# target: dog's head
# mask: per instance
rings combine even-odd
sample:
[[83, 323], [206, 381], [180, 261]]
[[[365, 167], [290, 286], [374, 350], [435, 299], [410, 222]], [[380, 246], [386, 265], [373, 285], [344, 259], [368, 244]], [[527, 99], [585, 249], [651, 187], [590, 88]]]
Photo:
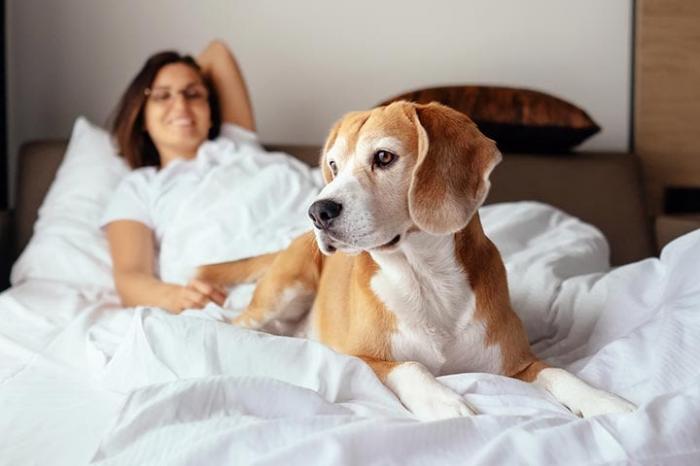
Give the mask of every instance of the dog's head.
[[326, 185], [309, 210], [320, 249], [327, 254], [339, 250], [349, 253], [371, 250], [392, 250], [414, 228], [436, 235], [452, 234], [464, 228], [485, 198], [490, 187], [489, 174], [502, 158], [494, 142], [484, 136], [467, 116], [448, 107], [434, 103], [423, 105], [402, 101], [364, 112], [349, 113], [334, 125], [324, 146], [320, 162]]

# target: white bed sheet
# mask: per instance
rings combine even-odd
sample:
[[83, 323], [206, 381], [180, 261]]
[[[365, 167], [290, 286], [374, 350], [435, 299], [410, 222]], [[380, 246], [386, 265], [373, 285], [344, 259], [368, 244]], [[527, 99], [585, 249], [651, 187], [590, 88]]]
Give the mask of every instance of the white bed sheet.
[[515, 203], [482, 208], [483, 225], [504, 254], [514, 305], [525, 321], [537, 354], [568, 368], [592, 384], [616, 392], [640, 406], [631, 414], [582, 420], [573, 416], [543, 391], [517, 380], [486, 374], [462, 374], [440, 378], [477, 408], [479, 416], [428, 423], [417, 422], [360, 360], [336, 353], [318, 343], [237, 329], [221, 320], [232, 312], [212, 307], [175, 316], [154, 308], [121, 309], [113, 289], [49, 280], [27, 280], [0, 295], [0, 464], [170, 464], [594, 464], [610, 462], [697, 464], [700, 452], [700, 231], [689, 234], [668, 245], [659, 259], [650, 259], [612, 270], [607, 267], [607, 246], [598, 231], [550, 207], [534, 203]]

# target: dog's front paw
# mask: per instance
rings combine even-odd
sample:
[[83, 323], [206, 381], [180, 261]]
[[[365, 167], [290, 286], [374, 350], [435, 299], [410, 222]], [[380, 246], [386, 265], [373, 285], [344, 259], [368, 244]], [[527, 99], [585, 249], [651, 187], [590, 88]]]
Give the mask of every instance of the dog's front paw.
[[444, 391], [438, 391], [430, 395], [422, 394], [402, 401], [413, 414], [419, 419], [423, 421], [428, 421], [473, 415], [477, 414], [463, 399], [461, 396], [444, 387]]
[[418, 418], [425, 421], [472, 415], [476, 413], [464, 400], [461, 396], [439, 382], [422, 364], [415, 362], [404, 362], [392, 370], [387, 376], [386, 383], [397, 395], [403, 404]]
[[614, 394], [593, 387], [564, 369], [547, 367], [538, 374], [533, 383], [541, 386], [547, 390], [573, 413], [582, 417], [590, 417], [604, 414], [627, 413], [637, 409], [633, 404]]
[[584, 397], [572, 411], [585, 418], [600, 415], [626, 413], [634, 411], [636, 406], [624, 399], [611, 393], [600, 390], [596, 390], [594, 394]]

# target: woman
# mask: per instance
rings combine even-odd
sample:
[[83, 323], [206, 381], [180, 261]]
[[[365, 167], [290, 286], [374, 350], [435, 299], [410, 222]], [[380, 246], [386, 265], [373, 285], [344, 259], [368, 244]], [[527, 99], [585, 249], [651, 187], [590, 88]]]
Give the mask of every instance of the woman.
[[[200, 280], [192, 280], [185, 285], [162, 282], [158, 277], [157, 260], [159, 241], [162, 237], [162, 224], [167, 222], [168, 214], [153, 213], [156, 203], [177, 204], [177, 199], [167, 199], [162, 191], [177, 160], [192, 161], [206, 142], [220, 135], [222, 121], [229, 132], [251, 137], [255, 124], [247, 89], [234, 57], [224, 43], [214, 40], [196, 59], [173, 52], [162, 52], [151, 56], [126, 90], [118, 106], [112, 131], [122, 154], [134, 170], [119, 186], [102, 220], [110, 247], [116, 287], [124, 306], [148, 305], [160, 307], [175, 313], [192, 308], [203, 308], [209, 301], [222, 305], [226, 297], [223, 290]], [[180, 162], [180, 168], [189, 166]]]

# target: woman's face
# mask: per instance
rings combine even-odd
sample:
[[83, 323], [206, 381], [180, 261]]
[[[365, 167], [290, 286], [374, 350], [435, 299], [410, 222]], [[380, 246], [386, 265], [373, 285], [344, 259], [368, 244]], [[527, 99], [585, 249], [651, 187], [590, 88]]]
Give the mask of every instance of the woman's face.
[[144, 110], [145, 128], [159, 152], [162, 167], [177, 157], [192, 158], [196, 155], [198, 147], [207, 139], [209, 130], [212, 124], [210, 107], [208, 101], [208, 91], [197, 71], [184, 63], [173, 63], [161, 68], [149, 90]]

